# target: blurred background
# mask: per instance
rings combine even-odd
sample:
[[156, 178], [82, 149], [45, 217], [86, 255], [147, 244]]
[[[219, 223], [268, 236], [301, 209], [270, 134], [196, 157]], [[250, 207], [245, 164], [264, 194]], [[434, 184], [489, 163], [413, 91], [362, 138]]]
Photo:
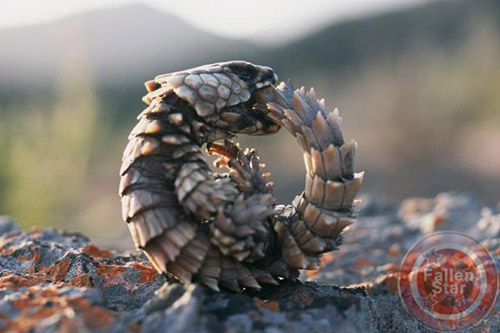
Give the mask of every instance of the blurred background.
[[[242, 59], [273, 67], [283, 81], [289, 78], [297, 85], [314, 86], [318, 96], [326, 97], [327, 108], [338, 107], [343, 116], [345, 138], [358, 140], [357, 169], [367, 171], [362, 193], [396, 200], [416, 196], [432, 196], [441, 191], [470, 191], [483, 205], [497, 205], [500, 198], [500, 0], [446, 0], [274, 1], [231, 1], [177, 2], [108, 0], [72, 1], [48, 0], [44, 1], [8, 0], [1, 3], [0, 20], [0, 214], [12, 215], [22, 226], [53, 226], [84, 232], [98, 242], [112, 242], [129, 234], [121, 218], [118, 190], [121, 155], [136, 116], [142, 109], [143, 82], [159, 74], [218, 61]], [[255, 146], [272, 175], [279, 201], [288, 202], [303, 189], [304, 168], [300, 148], [284, 131], [272, 137], [240, 138], [243, 146]]]

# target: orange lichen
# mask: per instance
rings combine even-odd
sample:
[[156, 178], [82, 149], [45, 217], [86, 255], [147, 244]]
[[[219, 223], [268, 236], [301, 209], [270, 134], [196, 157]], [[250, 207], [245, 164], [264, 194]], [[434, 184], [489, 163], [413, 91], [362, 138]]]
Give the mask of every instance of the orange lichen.
[[68, 259], [64, 259], [52, 265], [47, 268], [43, 268], [43, 264], [42, 266], [41, 264], [42, 268], [40, 271], [42, 273], [46, 273], [47, 278], [54, 282], [61, 280], [63, 280], [66, 276], [68, 272], [70, 264], [70, 260]]
[[35, 262], [39, 262], [40, 260], [40, 251], [36, 251], [33, 256], [31, 260]]
[[[39, 265], [37, 273], [35, 271], [35, 267], [30, 267], [27, 271], [28, 275], [5, 274], [0, 277], [0, 287], [12, 289], [18, 289], [24, 287], [28, 287], [43, 283], [48, 280], [54, 282], [62, 281], [66, 276], [68, 272], [70, 264], [70, 259], [64, 259], [46, 268], [43, 265]], [[40, 257], [38, 252], [33, 255], [35, 259]]]
[[142, 331], [140, 325], [137, 323], [132, 323], [128, 325], [128, 328], [129, 332], [136, 333], [140, 333]]
[[140, 278], [140, 283], [145, 283], [150, 281], [154, 279], [158, 276], [158, 272], [152, 267], [140, 264], [141, 263], [133, 262], [130, 266], [132, 267], [141, 273]]
[[0, 288], [4, 288], [9, 289], [16, 290], [20, 288], [33, 286], [43, 282], [43, 279], [37, 276], [29, 277], [25, 277], [13, 274], [8, 273], [4, 273], [0, 278]]
[[376, 267], [377, 265], [377, 263], [373, 261], [363, 258], [358, 258], [357, 260], [356, 258], [355, 267], [358, 268], [359, 268], [367, 266], [371, 266]]
[[399, 258], [400, 256], [400, 249], [398, 244], [396, 243], [392, 245], [391, 245], [388, 250], [390, 255], [396, 258]]
[[111, 253], [111, 252], [105, 249], [103, 249], [91, 244], [88, 245], [88, 246], [83, 249], [82, 250], [82, 251], [92, 257], [97, 258], [110, 258], [112, 254]]
[[69, 280], [67, 283], [69, 285], [77, 287], [91, 287], [93, 286], [89, 274], [83, 273], [81, 274], [79, 274]]
[[333, 262], [333, 261], [335, 257], [333, 252], [329, 252], [321, 256], [320, 261], [319, 269], [315, 270], [307, 270], [306, 273], [307, 277], [313, 277], [318, 274], [321, 269], [325, 267], [327, 263]]
[[373, 281], [368, 283], [367, 282], [365, 286], [368, 292], [369, 292], [374, 285], [376, 285], [383, 284], [387, 286], [390, 293], [394, 294], [398, 292], [398, 283], [400, 274], [398, 273], [390, 273], [379, 277]]
[[125, 268], [124, 266], [114, 265], [108, 265], [100, 263], [99, 264], [97, 268], [97, 274], [105, 279], [110, 279], [114, 278], [120, 274], [124, 273], [125, 272]]
[[81, 297], [79, 298], [69, 299], [68, 302], [69, 305], [80, 313], [86, 325], [91, 328], [100, 328], [108, 326], [113, 322], [113, 317], [109, 311], [97, 306], [92, 306], [87, 299]]
[[0, 250], [0, 255], [7, 255], [14, 252], [16, 249], [15, 247], [11, 247], [7, 249], [4, 249], [6, 245], [18, 236], [19, 235], [15, 234], [8, 237], [3, 236], [1, 240], [0, 241], [0, 246], [1, 252]]
[[447, 220], [447, 216], [445, 214], [437, 213], [434, 217], [434, 228], [441, 227], [445, 224]]
[[[20, 255], [15, 258], [19, 261], [29, 261], [38, 262], [40, 259], [40, 253], [39, 251], [35, 251], [35, 244], [31, 244], [30, 246], [30, 250], [35, 252], [33, 252], [26, 256], [24, 255]], [[10, 248], [13, 249], [15, 252], [16, 248], [14, 247]]]
[[379, 286], [382, 284], [386, 286], [391, 294], [394, 294], [398, 292], [398, 285], [400, 276], [399, 272], [394, 272], [396, 273], [391, 273], [379, 276], [374, 280], [367, 282], [363, 282], [358, 284], [350, 285], [350, 287], [362, 287], [366, 288], [369, 293], [374, 286]]
[[386, 275], [384, 279], [381, 281], [389, 288], [389, 292], [392, 294], [394, 294], [398, 292], [398, 282], [399, 274], [395, 273], [391, 273], [391, 274]]
[[388, 263], [384, 265], [383, 264], [382, 269], [390, 273], [395, 273], [399, 271], [399, 267], [392, 263]]
[[6, 320], [6, 331], [28, 332], [36, 328], [40, 320], [56, 315], [61, 315], [59, 331], [79, 331], [83, 329], [78, 318], [66, 315], [66, 310], [71, 310], [79, 314], [87, 327], [95, 329], [106, 327], [113, 323], [114, 318], [109, 311], [101, 307], [92, 305], [84, 297], [68, 297], [60, 296], [59, 292], [60, 288], [55, 286], [45, 287], [41, 288], [37, 286], [29, 288], [27, 293], [19, 296], [12, 301], [12, 306], [20, 311], [19, 315], [14, 319], [10, 319]]
[[335, 257], [333, 252], [331, 252], [324, 254], [320, 259], [320, 267], [322, 268], [328, 263], [333, 262], [333, 261]]
[[317, 270], [309, 270], [305, 271], [307, 277], [310, 278], [314, 277], [315, 276], [319, 273], [319, 269]]
[[43, 233], [44, 231], [44, 229], [40, 227], [34, 227], [30, 230], [30, 234], [33, 236], [34, 235], [38, 235]]
[[279, 312], [280, 310], [280, 306], [278, 302], [276, 301], [268, 301], [262, 300], [256, 297], [255, 296], [254, 300], [258, 307], [262, 309], [267, 309], [274, 312]]
[[[16, 251], [16, 248], [12, 247], [9, 248], [0, 250], [2, 251], [0, 251], [0, 256], [8, 256], [12, 254]], [[0, 248], [3, 248], [2, 244], [0, 244]]]
[[402, 203], [399, 210], [399, 214], [401, 214], [404, 216], [424, 211], [428, 211], [431, 209], [433, 204], [433, 200], [422, 198], [411, 198], [413, 199], [408, 199], [402, 202]]
[[[92, 287], [93, 283], [89, 274], [82, 273], [72, 277], [69, 281], [65, 281], [71, 264], [71, 259], [64, 259], [59, 261], [48, 267], [40, 263], [40, 252], [36, 250], [31, 258], [21, 257], [22, 260], [31, 260], [35, 264], [26, 269], [26, 274], [19, 275], [17, 274], [6, 274], [0, 275], [0, 288], [16, 289], [34, 286], [49, 281], [59, 286], [88, 287]], [[127, 264], [127, 266], [118, 265], [108, 265], [98, 261], [101, 258], [105, 258], [112, 253], [91, 245], [85, 247], [85, 252], [94, 257], [97, 261], [97, 274], [105, 280], [103, 285], [110, 285], [123, 282], [122, 275], [128, 266], [136, 270], [140, 274], [139, 283], [145, 283], [149, 282], [157, 277], [158, 273], [154, 268], [135, 262]]]

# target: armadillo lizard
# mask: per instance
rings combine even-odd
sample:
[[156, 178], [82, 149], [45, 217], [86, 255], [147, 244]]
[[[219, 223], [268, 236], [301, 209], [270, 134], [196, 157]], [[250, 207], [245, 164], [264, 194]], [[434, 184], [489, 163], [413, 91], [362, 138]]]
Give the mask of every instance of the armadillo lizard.
[[[344, 229], [355, 221], [354, 200], [363, 178], [363, 173], [354, 173], [353, 164], [356, 142], [344, 143], [338, 111], [326, 112], [323, 100], [317, 101], [313, 88], [308, 93], [302, 88], [295, 91], [289, 82], [276, 85], [277, 77], [271, 68], [240, 61], [234, 61], [197, 67], [192, 69], [159, 76], [145, 83], [148, 93], [143, 99], [149, 106], [138, 116], [139, 121], [132, 131], [122, 159], [120, 190], [123, 218], [129, 228], [136, 246], [143, 251], [157, 270], [185, 283], [196, 280], [215, 290], [221, 287], [236, 291], [246, 288], [259, 288], [262, 283], [277, 284], [280, 279], [297, 279], [299, 269], [317, 269], [321, 254], [336, 249], [340, 244]], [[238, 134], [263, 135], [276, 132], [283, 126], [296, 138], [303, 151], [306, 170], [305, 190], [289, 205], [275, 205], [271, 185], [255, 150], [243, 150], [229, 139]], [[206, 161], [204, 144], [208, 153], [218, 155], [217, 166], [226, 169], [225, 173], [214, 173]]]

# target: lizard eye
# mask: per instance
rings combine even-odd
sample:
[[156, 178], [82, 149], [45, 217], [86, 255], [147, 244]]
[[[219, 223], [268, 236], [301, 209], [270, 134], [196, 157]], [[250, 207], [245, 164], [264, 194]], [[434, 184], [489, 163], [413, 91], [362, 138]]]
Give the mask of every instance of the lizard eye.
[[249, 72], [246, 68], [236, 68], [234, 71], [235, 74], [239, 77], [244, 80], [249, 80], [251, 76]]

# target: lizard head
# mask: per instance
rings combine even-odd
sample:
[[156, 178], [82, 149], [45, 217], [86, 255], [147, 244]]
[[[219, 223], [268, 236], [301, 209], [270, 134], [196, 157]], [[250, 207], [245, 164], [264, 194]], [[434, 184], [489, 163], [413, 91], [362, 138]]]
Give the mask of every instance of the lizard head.
[[239, 133], [253, 135], [261, 135], [273, 133], [279, 130], [279, 125], [275, 124], [267, 115], [267, 110], [257, 104], [259, 93], [266, 90], [266, 88], [276, 83], [278, 77], [270, 67], [256, 65], [245, 61], [230, 61], [201, 66], [191, 69], [158, 76], [152, 81], [145, 83], [149, 91], [156, 90], [160, 86], [169, 88], [181, 99], [187, 102], [203, 120], [220, 130], [232, 135]]

